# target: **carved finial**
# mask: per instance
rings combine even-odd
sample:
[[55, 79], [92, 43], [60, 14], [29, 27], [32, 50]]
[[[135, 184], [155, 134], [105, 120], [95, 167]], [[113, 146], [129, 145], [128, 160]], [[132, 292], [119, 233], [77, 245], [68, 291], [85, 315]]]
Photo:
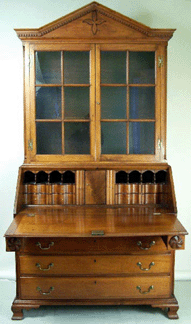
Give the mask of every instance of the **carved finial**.
[[97, 26], [103, 24], [105, 21], [102, 19], [98, 19], [97, 16], [97, 11], [95, 10], [93, 11], [92, 12], [92, 19], [85, 19], [83, 22], [88, 24], [92, 26], [92, 31], [93, 35], [96, 35], [98, 28], [97, 30]]

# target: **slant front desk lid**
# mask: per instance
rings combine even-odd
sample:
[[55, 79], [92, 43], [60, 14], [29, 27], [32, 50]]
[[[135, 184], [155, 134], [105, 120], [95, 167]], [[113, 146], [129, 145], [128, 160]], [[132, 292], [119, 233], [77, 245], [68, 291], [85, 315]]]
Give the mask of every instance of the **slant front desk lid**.
[[84, 206], [69, 206], [65, 207], [61, 206], [59, 207], [28, 207], [19, 212], [13, 221], [5, 235], [7, 237], [55, 237], [91, 237], [93, 231], [100, 231], [104, 237], [143, 236], [164, 235], [174, 235], [179, 234], [186, 235], [187, 231], [178, 220], [175, 214], [168, 213], [167, 209], [156, 208], [134, 207], [128, 207]]

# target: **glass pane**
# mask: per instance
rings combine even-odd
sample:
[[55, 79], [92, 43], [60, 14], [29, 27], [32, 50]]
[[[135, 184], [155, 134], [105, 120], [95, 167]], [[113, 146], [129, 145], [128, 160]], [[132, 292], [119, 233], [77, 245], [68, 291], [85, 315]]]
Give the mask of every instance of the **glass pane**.
[[36, 90], [36, 119], [57, 119], [61, 118], [61, 88], [59, 87], [37, 87]]
[[155, 52], [129, 52], [129, 83], [132, 84], [154, 84], [155, 82]]
[[89, 126], [89, 122], [65, 122], [64, 126], [65, 128], [65, 153], [68, 154], [90, 154], [90, 141]]
[[126, 118], [126, 91], [127, 91], [126, 87], [102, 87], [101, 90], [101, 118], [104, 119], [104, 118], [121, 119]]
[[153, 87], [130, 87], [130, 115], [130, 119], [138, 119], [136, 118], [143, 119], [154, 119], [155, 117], [155, 88]]
[[65, 105], [65, 118], [79, 118], [88, 119], [89, 117], [89, 87], [65, 87], [64, 91]]
[[61, 52], [36, 52], [36, 84], [60, 84], [61, 82]]
[[62, 152], [62, 142], [61, 137], [62, 139], [61, 133], [62, 135], [61, 128], [61, 122], [37, 122], [36, 125], [36, 134], [37, 140], [36, 138], [37, 150], [37, 154], [61, 154]]
[[101, 125], [101, 153], [104, 154], [126, 154], [126, 123], [124, 122], [102, 122]]
[[101, 54], [101, 83], [106, 83], [110, 84], [114, 83], [119, 84], [125, 84], [126, 82], [126, 52], [106, 51], [102, 51]]
[[64, 83], [67, 84], [89, 84], [89, 52], [75, 52], [67, 51], [69, 52], [64, 52]]
[[132, 154], [154, 154], [155, 130], [155, 123], [153, 122], [130, 122], [129, 125], [129, 153]]

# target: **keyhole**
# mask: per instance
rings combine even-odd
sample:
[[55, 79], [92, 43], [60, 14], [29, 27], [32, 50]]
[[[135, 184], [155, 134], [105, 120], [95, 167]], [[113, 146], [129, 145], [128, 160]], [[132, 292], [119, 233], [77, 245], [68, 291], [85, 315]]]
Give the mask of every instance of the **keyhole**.
[[93, 282], [96, 284], [97, 282], [98, 281]]
[[94, 263], [96, 263], [96, 260], [94, 260]]

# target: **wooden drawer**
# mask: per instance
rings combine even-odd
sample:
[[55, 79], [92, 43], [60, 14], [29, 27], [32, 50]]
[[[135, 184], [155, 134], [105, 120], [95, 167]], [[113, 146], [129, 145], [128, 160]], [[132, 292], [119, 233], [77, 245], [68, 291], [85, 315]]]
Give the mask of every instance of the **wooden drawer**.
[[26, 255], [20, 256], [20, 271], [21, 275], [44, 275], [48, 276], [55, 275], [92, 275], [115, 274], [125, 274], [134, 273], [138, 274], [145, 273], [170, 273], [171, 265], [171, 254], [165, 254], [163, 255], [112, 255], [72, 256], [41, 256], [32, 256]]
[[22, 244], [21, 252], [40, 254], [48, 254], [52, 253], [63, 254], [67, 254], [71, 253], [76, 254], [78, 253], [83, 254], [91, 254], [95, 253], [102, 254], [125, 254], [142, 253], [140, 254], [149, 253], [154, 253], [168, 250], [164, 242], [161, 237], [117, 237], [110, 238], [105, 237], [91, 238], [30, 238], [24, 239], [23, 246]]
[[143, 276], [141, 277], [138, 276], [134, 277], [110, 277], [106, 278], [100, 277], [70, 277], [66, 278], [54, 277], [45, 277], [21, 278], [21, 299], [97, 299], [132, 298], [166, 298], [171, 296], [171, 281], [169, 276]]

